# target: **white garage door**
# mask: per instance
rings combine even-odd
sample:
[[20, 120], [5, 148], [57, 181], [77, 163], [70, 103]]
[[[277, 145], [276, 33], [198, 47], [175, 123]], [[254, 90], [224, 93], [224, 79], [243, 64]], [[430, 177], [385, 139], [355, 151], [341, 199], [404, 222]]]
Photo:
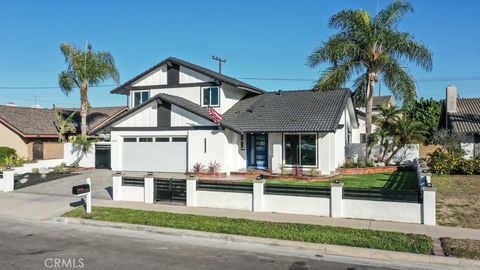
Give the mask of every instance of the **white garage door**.
[[186, 172], [187, 166], [187, 141], [186, 137], [177, 137], [164, 136], [160, 137], [125, 137], [123, 140], [123, 170], [130, 171], [144, 171], [167, 172]]

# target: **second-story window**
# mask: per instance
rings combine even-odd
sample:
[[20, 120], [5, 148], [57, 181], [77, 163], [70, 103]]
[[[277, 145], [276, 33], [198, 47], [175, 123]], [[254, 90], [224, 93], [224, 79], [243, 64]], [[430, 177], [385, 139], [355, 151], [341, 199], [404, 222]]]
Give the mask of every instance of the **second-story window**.
[[147, 90], [145, 91], [137, 91], [133, 92], [133, 97], [132, 101], [133, 107], [135, 107], [145, 102], [149, 99], [149, 91]]
[[207, 88], [202, 88], [202, 106], [209, 106], [216, 107], [220, 105], [220, 98], [219, 87], [205, 87]]

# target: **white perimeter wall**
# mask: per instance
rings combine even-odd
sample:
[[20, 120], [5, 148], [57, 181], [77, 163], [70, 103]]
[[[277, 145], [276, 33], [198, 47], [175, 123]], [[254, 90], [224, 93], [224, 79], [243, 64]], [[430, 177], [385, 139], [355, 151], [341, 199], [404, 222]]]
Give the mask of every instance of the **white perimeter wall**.
[[465, 151], [465, 155], [464, 157], [468, 159], [472, 158], [474, 154], [474, 148], [475, 142], [474, 135], [466, 135], [462, 137], [461, 146], [464, 151]]
[[144, 187], [124, 186], [122, 186], [121, 196], [121, 200], [123, 201], [127, 201], [144, 202], [145, 198], [145, 192]]
[[[419, 159], [419, 144], [409, 144], [403, 148], [392, 158], [391, 162], [394, 163], [399, 162], [400, 164], [404, 164], [411, 165], [415, 163], [415, 161]], [[346, 156], [355, 160], [365, 160], [366, 144], [354, 143], [346, 146]], [[380, 158], [382, 146], [378, 145], [374, 145], [372, 148], [372, 157]]]
[[343, 212], [341, 216], [349, 218], [368, 219], [389, 221], [393, 221], [413, 223], [422, 223], [422, 205], [418, 203], [389, 202], [379, 201], [355, 200], [347, 199], [342, 199], [343, 204], [342, 208]]
[[[72, 143], [65, 143], [64, 146], [64, 161], [67, 165], [71, 165], [80, 155], [80, 151], [77, 150], [79, 149], [74, 148]], [[79, 164], [79, 167], [86, 167], [91, 168], [95, 167], [95, 145], [93, 145], [93, 146], [89, 152], [85, 154]]]
[[293, 196], [277, 195], [263, 195], [263, 211], [268, 212], [273, 212], [295, 214], [315, 215], [322, 216], [330, 216], [330, 198], [308, 197]]
[[253, 203], [253, 197], [251, 193], [239, 193], [229, 192], [209, 191], [197, 190], [195, 196], [195, 206], [200, 207], [221, 208], [243, 210], [247, 210], [252, 211]]

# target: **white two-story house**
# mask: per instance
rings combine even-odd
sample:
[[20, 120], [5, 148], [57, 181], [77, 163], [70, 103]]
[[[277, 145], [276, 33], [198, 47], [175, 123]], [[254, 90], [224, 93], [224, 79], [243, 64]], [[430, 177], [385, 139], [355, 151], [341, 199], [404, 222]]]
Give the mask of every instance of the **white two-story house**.
[[[345, 146], [352, 141], [352, 130], [358, 128], [358, 121], [351, 97], [351, 91], [347, 89], [340, 89], [324, 92], [315, 92], [307, 90], [266, 92], [256, 87], [227, 76], [176, 58], [170, 57], [135, 77], [111, 92], [127, 96], [129, 111], [103, 125], [111, 130], [111, 168], [116, 171], [169, 172], [184, 172], [191, 171], [195, 163], [200, 162], [205, 165], [214, 161], [220, 163], [220, 171], [226, 173], [254, 168], [277, 172], [281, 166], [289, 167], [300, 166], [305, 169], [314, 168], [325, 174], [329, 174], [345, 162]], [[218, 124], [214, 123], [208, 113], [208, 108], [213, 108], [224, 117]]]

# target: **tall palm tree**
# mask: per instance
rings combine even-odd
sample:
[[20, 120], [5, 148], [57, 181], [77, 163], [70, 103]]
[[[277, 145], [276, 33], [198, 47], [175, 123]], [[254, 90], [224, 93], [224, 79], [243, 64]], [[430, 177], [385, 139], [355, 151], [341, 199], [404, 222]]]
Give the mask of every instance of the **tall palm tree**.
[[396, 99], [408, 103], [415, 100], [415, 86], [413, 78], [402, 66], [405, 60], [412, 62], [428, 72], [432, 69], [432, 55], [425, 45], [414, 40], [413, 36], [406, 32], [402, 32], [397, 29], [397, 24], [404, 14], [413, 10], [410, 3], [400, 0], [395, 0], [373, 17], [366, 10], [343, 10], [331, 17], [329, 21], [329, 27], [339, 30], [311, 54], [308, 59], [308, 63], [311, 67], [315, 67], [323, 63], [327, 63], [331, 66], [321, 75], [315, 86], [315, 90], [322, 91], [329, 90], [343, 86], [349, 79], [354, 79], [353, 83], [356, 101], [366, 107], [366, 133], [367, 137], [366, 158], [370, 159], [371, 145], [372, 114], [373, 96], [375, 83], [382, 80]]
[[64, 94], [69, 95], [75, 87], [80, 90], [80, 98], [81, 104], [80, 108], [81, 124], [81, 134], [86, 137], [87, 127], [86, 119], [90, 108], [88, 97], [88, 87], [92, 86], [96, 86], [108, 79], [113, 79], [117, 84], [119, 81], [119, 73], [115, 66], [113, 57], [108, 51], [100, 51], [96, 52], [92, 50], [92, 46], [87, 43], [86, 50], [82, 50], [70, 44], [63, 43], [59, 46], [65, 58], [65, 60], [68, 68], [59, 74], [59, 82], [61, 89]]

